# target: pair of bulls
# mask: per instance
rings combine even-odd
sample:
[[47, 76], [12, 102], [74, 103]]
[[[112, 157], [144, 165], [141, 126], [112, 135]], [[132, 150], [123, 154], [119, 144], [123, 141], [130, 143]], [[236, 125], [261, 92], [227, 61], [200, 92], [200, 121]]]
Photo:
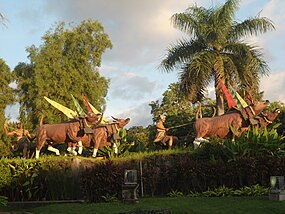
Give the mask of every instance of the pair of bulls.
[[93, 151], [93, 157], [96, 157], [97, 152], [99, 148], [106, 146], [111, 146], [110, 138], [115, 134], [117, 134], [120, 128], [122, 128], [129, 123], [130, 119], [122, 119], [112, 118], [114, 119], [113, 123], [108, 124], [104, 125], [97, 125], [100, 123], [103, 116], [102, 115], [100, 120], [98, 115], [89, 112], [85, 117], [79, 118], [75, 118], [69, 121], [55, 124], [42, 124], [43, 116], [41, 120], [40, 125], [37, 131], [37, 137], [36, 158], [39, 158], [40, 152], [46, 141], [48, 144], [48, 150], [56, 153], [56, 155], [59, 155], [59, 150], [51, 146], [57, 144], [67, 144], [69, 151], [75, 154], [75, 150], [76, 146], [80, 147], [78, 151], [80, 155], [82, 151], [82, 146], [88, 147], [94, 146]]
[[277, 108], [274, 112], [261, 114], [263, 110], [271, 103], [268, 100], [264, 101], [259, 101], [255, 102], [247, 107], [242, 109], [235, 109], [223, 115], [217, 116], [210, 118], [198, 118], [198, 112], [201, 111], [201, 104], [196, 115], [196, 120], [194, 126], [196, 133], [194, 143], [193, 141], [195, 150], [202, 142], [208, 141], [204, 138], [218, 137], [219, 138], [230, 138], [234, 140], [234, 136], [240, 136], [243, 132], [247, 130], [252, 126], [259, 127], [266, 126], [275, 119], [280, 112]]

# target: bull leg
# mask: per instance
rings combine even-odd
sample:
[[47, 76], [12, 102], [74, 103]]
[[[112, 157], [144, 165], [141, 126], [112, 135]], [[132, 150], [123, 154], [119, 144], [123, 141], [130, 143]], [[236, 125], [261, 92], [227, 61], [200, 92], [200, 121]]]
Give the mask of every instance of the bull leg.
[[73, 144], [71, 151], [71, 154], [75, 156], [77, 155], [76, 149], [76, 145], [78, 144], [74, 143]]
[[195, 138], [194, 142], [193, 140], [194, 149], [200, 148], [198, 147], [202, 144], [200, 143], [210, 142], [208, 140], [201, 137], [199, 138]]
[[36, 152], [35, 158], [38, 159], [40, 154], [40, 151], [44, 144], [46, 140], [46, 131], [42, 129], [41, 129], [37, 137], [37, 141]]
[[54, 152], [58, 157], [60, 154], [59, 150], [55, 148], [50, 145], [48, 145], [48, 151]]
[[68, 145], [67, 152], [72, 155], [76, 156], [77, 155], [76, 148], [76, 143], [68, 143]]
[[83, 148], [82, 141], [79, 141], [78, 144], [78, 154], [81, 155], [83, 150]]
[[94, 157], [95, 158], [97, 154], [98, 149], [94, 148], [93, 151], [92, 157]]
[[116, 141], [113, 145], [115, 156], [119, 155], [118, 154], [118, 148], [116, 143]]
[[168, 149], [171, 150], [172, 149], [173, 141], [173, 137], [171, 135], [168, 143]]

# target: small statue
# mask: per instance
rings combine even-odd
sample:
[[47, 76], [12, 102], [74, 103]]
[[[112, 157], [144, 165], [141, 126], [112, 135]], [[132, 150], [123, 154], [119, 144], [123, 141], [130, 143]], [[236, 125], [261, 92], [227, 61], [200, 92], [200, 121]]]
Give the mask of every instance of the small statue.
[[154, 142], [155, 143], [161, 142], [164, 146], [168, 146], [168, 149], [171, 149], [174, 141], [177, 140], [177, 137], [168, 135], [165, 133], [170, 129], [166, 128], [165, 128], [164, 124], [166, 120], [166, 116], [164, 115], [160, 115], [159, 118], [158, 122], [156, 123], [156, 127], [157, 133], [155, 137]]
[[7, 120], [4, 124], [4, 130], [6, 135], [9, 136], [14, 136], [18, 139], [17, 140], [12, 146], [12, 150], [15, 151], [23, 151], [23, 158], [29, 158], [30, 149], [34, 145], [30, 142], [33, 138], [29, 132], [29, 131], [24, 129], [21, 121], [17, 121], [16, 124], [17, 129], [14, 130], [10, 132], [8, 130], [8, 125]]

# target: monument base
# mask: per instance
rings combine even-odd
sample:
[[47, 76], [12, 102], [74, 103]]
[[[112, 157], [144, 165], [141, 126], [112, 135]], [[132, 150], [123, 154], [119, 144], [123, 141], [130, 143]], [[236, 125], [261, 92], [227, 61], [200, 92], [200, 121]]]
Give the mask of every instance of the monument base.
[[137, 188], [140, 186], [137, 184], [133, 185], [123, 185], [122, 190], [122, 197], [124, 202], [138, 203], [136, 202], [138, 202], [137, 193]]
[[269, 192], [269, 200], [272, 200], [281, 201], [285, 200], [285, 192], [281, 191], [283, 192]]

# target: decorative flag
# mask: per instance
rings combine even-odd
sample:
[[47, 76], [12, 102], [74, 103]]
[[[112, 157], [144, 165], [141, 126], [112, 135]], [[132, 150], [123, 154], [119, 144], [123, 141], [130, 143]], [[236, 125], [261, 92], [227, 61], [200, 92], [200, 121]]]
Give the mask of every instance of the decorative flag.
[[77, 112], [70, 109], [50, 99], [45, 96], [44, 97], [50, 104], [63, 113], [70, 119], [75, 118], [73, 117], [77, 116]]
[[76, 100], [72, 94], [71, 95], [71, 96], [73, 100], [73, 101], [78, 113], [81, 115], [84, 115], [86, 113], [84, 111], [77, 100]]
[[235, 92], [235, 96], [236, 96], [240, 103], [243, 108], [247, 107], [248, 105], [245, 101], [239, 94], [238, 92]]
[[237, 105], [233, 98], [231, 94], [223, 83], [224, 82], [220, 81], [220, 84], [223, 91], [225, 95], [226, 101], [227, 99], [228, 107], [231, 108], [235, 106], [237, 106]]
[[234, 91], [235, 90], [231, 87], [230, 86], [230, 91], [233, 97], [233, 98], [237, 104], [237, 107], [240, 108], [244, 108], [248, 106], [248, 105], [245, 101], [240, 95], [238, 92]]
[[90, 112], [94, 113], [92, 108], [91, 108], [90, 104], [87, 99], [83, 94], [82, 96], [83, 100], [88, 110], [88, 112]]
[[248, 93], [247, 97], [249, 100], [251, 105], [252, 103], [253, 105], [253, 100], [249, 89], [247, 89], [247, 93]]
[[[87, 107], [89, 112], [93, 112], [95, 114], [100, 114], [100, 113], [92, 104], [88, 102], [87, 98], [83, 95], [82, 96], [82, 97], [86, 106]], [[101, 122], [102, 123], [108, 123], [108, 121], [104, 116]]]

